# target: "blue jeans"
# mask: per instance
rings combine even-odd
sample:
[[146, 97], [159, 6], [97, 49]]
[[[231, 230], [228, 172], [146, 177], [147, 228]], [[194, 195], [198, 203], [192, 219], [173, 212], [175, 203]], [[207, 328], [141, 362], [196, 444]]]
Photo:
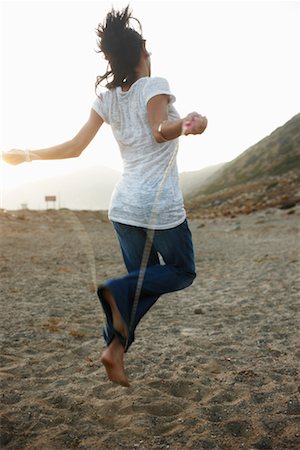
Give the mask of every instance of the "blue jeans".
[[[135, 329], [141, 319], [162, 294], [184, 289], [191, 284], [196, 276], [192, 238], [186, 219], [181, 225], [165, 230], [155, 230], [139, 299], [135, 313], [135, 317], [132, 317], [132, 311], [137, 282], [148, 231], [144, 228], [112, 222], [117, 235], [128, 274], [122, 277], [111, 279], [99, 286], [97, 292], [106, 316], [106, 327], [103, 331], [103, 336], [108, 346], [116, 335], [127, 350], [135, 339]], [[103, 288], [110, 290], [112, 294], [129, 332], [128, 340], [121, 336], [113, 327], [110, 307], [103, 297]], [[163, 264], [159, 263], [159, 253], [163, 260]]]

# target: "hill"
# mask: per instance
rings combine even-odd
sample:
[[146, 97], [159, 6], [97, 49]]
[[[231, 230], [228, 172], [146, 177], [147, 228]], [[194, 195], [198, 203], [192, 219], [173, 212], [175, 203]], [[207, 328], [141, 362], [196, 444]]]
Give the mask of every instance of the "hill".
[[197, 194], [199, 190], [214, 173], [222, 167], [225, 163], [221, 163], [216, 165], [210, 166], [197, 171], [184, 172], [180, 174], [180, 183], [183, 194], [186, 200], [191, 198]]
[[20, 209], [21, 204], [27, 204], [28, 208], [33, 209], [44, 209], [46, 205], [44, 198], [47, 195], [56, 195], [57, 199], [56, 207], [63, 207], [76, 210], [103, 210], [107, 209], [114, 186], [120, 177], [120, 173], [111, 169], [99, 166], [85, 168], [75, 172], [30, 183], [25, 184], [11, 191], [8, 191], [5, 196], [5, 209]]
[[239, 213], [247, 213], [272, 206], [283, 207], [300, 201], [300, 113], [256, 144], [248, 149], [232, 161], [224, 165], [206, 180], [205, 184], [200, 186], [187, 203], [187, 209], [190, 214], [199, 216], [220, 215], [229, 215]]

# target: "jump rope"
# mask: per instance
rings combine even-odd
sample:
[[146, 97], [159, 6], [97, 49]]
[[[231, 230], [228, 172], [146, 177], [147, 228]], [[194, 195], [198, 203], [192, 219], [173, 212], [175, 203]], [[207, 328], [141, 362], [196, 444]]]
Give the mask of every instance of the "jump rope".
[[[176, 159], [179, 147], [178, 141], [164, 172], [160, 182], [151, 208], [149, 222], [146, 231], [146, 237], [135, 292], [129, 324], [127, 337], [125, 347], [126, 351], [128, 347], [128, 339], [133, 331], [136, 314], [141, 295], [144, 280], [153, 243], [155, 232], [155, 226], [158, 214], [156, 207], [162, 192], [163, 187], [171, 169]], [[68, 210], [68, 214], [65, 214], [65, 219], [75, 230], [86, 251], [86, 255], [88, 258], [88, 262], [92, 277], [92, 289], [95, 293], [97, 289], [96, 259], [92, 244], [89, 236], [84, 226], [74, 212]], [[3, 182], [2, 153], [1, 151], [0, 160], [1, 190], [0, 194], [1, 208], [3, 207]], [[106, 328], [106, 320], [103, 309], [101, 307], [101, 318], [104, 328]], [[192, 125], [192, 121], [190, 123], [183, 125], [182, 134]], [[27, 161], [28, 152], [26, 158]]]
[[[128, 338], [133, 330], [134, 326], [134, 322], [138, 305], [140, 298], [143, 284], [153, 243], [155, 232], [154, 226], [155, 226], [158, 214], [157, 210], [155, 208], [158, 203], [165, 181], [176, 159], [178, 151], [179, 146], [178, 142], [172, 154], [157, 190], [153, 204], [151, 209], [149, 222], [146, 231], [146, 236], [144, 248], [136, 287], [133, 303], [129, 325], [128, 334]], [[128, 346], [128, 341], [127, 340], [125, 350]]]

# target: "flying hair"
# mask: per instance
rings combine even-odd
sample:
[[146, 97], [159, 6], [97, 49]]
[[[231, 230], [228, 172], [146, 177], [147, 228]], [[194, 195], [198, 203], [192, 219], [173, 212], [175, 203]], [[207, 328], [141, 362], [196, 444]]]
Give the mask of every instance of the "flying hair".
[[[119, 12], [113, 9], [108, 13], [103, 23], [99, 23], [96, 31], [97, 37], [98, 53], [103, 53], [105, 58], [108, 62], [107, 70], [104, 74], [97, 77], [95, 85], [95, 90], [104, 81], [106, 81], [106, 87], [109, 89], [124, 85], [133, 81], [135, 77], [135, 70], [140, 60], [141, 51], [145, 41], [142, 36], [142, 29], [140, 21], [133, 17], [129, 5]], [[140, 32], [136, 31], [130, 24], [130, 20], [134, 20], [138, 23]]]

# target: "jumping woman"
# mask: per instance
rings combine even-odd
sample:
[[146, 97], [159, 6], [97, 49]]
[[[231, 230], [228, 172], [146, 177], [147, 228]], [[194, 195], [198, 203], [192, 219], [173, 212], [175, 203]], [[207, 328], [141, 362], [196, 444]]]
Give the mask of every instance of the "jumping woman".
[[[196, 275], [192, 239], [186, 217], [176, 163], [176, 155], [179, 135], [202, 134], [207, 125], [207, 119], [194, 111], [184, 118], [180, 117], [174, 106], [175, 99], [165, 78], [151, 76], [150, 55], [146, 48], [146, 42], [143, 37], [140, 22], [133, 18], [128, 7], [120, 11], [111, 10], [97, 29], [99, 51], [103, 53], [108, 63], [107, 73], [97, 78], [96, 89], [100, 83], [105, 82], [106, 91], [95, 97], [88, 120], [74, 138], [57, 146], [32, 151], [12, 149], [3, 155], [3, 159], [10, 164], [18, 164], [26, 161], [60, 159], [79, 157], [94, 137], [104, 122], [110, 125], [121, 152], [123, 163], [123, 174], [112, 195], [109, 210], [109, 217], [115, 230], [128, 273], [123, 277], [111, 279], [98, 286], [97, 293], [106, 317], [106, 326], [103, 333], [107, 346], [101, 358], [109, 379], [119, 385], [130, 386], [124, 365], [124, 356], [134, 340], [136, 327], [141, 319], [162, 294], [180, 290], [192, 284]], [[139, 32], [131, 24], [132, 18], [139, 24]]]

